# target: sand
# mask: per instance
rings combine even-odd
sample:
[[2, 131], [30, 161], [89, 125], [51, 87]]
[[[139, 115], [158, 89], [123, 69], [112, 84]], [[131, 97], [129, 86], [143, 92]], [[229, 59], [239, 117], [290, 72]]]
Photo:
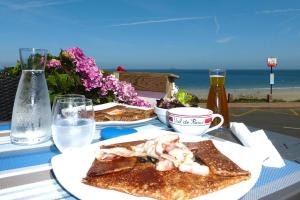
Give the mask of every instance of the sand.
[[[232, 94], [234, 99], [241, 98], [241, 97], [252, 98], [267, 98], [267, 94], [271, 93], [270, 92], [270, 89], [258, 89], [254, 88], [256, 89], [227, 89], [226, 92]], [[291, 101], [300, 100], [300, 88], [287, 88], [289, 89], [283, 88], [273, 88], [272, 97], [273, 100], [276, 99], [287, 101]], [[208, 90], [209, 89], [205, 90], [190, 89], [188, 91], [202, 99], [206, 99], [208, 94]]]

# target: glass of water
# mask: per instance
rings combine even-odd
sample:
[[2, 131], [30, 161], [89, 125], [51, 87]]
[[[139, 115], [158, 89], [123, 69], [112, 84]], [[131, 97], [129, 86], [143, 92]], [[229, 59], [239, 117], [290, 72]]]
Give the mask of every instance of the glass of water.
[[52, 134], [53, 140], [58, 149], [63, 153], [71, 150], [80, 148], [87, 145], [91, 143], [95, 130], [95, 126], [93, 105], [92, 100], [85, 98], [66, 96], [65, 97], [61, 96], [62, 97], [57, 98], [54, 106], [52, 112]]
[[52, 107], [52, 117], [53, 115], [54, 108], [55, 106], [58, 98], [59, 99], [65, 98], [76, 99], [85, 99], [85, 96], [80, 94], [64, 94], [62, 95], [56, 95], [53, 100]]

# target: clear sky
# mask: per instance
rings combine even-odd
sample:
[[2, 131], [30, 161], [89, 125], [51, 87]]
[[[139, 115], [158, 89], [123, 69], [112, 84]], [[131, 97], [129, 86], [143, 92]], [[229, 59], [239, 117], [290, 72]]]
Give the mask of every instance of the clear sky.
[[51, 53], [57, 54], [61, 48], [77, 46], [83, 48], [86, 54], [95, 58], [98, 66], [105, 68], [121, 65], [127, 68], [178, 68], [183, 69], [192, 68], [200, 69], [215, 66], [222, 66], [235, 69], [258, 68], [264, 69], [267, 56], [278, 56], [279, 68], [300, 69], [300, 1], [296, 0], [182, 0], [0, 0], [0, 65], [12, 65], [18, 58], [18, 48], [23, 47], [47, 48]]

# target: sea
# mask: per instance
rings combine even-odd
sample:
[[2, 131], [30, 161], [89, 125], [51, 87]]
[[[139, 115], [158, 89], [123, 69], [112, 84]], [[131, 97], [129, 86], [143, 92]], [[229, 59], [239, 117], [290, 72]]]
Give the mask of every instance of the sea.
[[[226, 81], [225, 83], [226, 89], [264, 89], [270, 89], [270, 70], [266, 69], [267, 70], [238, 70], [226, 70]], [[204, 70], [190, 69], [186, 70], [180, 69], [141, 69], [137, 70], [130, 70], [128, 71], [152, 72], [167, 73], [171, 73], [179, 76], [180, 78], [175, 81], [176, 85], [180, 88], [191, 90], [204, 90], [209, 88], [209, 75], [208, 70]], [[300, 70], [279, 70], [273, 69], [274, 77], [274, 85], [271, 86], [275, 89], [300, 89]]]
[[[249, 89], [255, 90], [268, 89], [270, 88], [270, 71], [267, 67], [266, 69], [232, 69], [226, 70], [226, 84], [225, 82], [226, 89], [238, 90]], [[146, 72], [170, 73], [180, 76], [175, 82], [178, 87], [189, 90], [207, 90], [209, 87], [209, 75], [207, 69], [178, 69], [171, 68], [167, 69], [128, 69], [128, 71]], [[300, 90], [300, 69], [281, 69], [273, 68], [274, 78], [274, 85], [272, 85], [273, 88], [279, 90], [295, 89]], [[116, 70], [109, 67], [105, 70]], [[0, 65], [0, 71], [2, 68]]]

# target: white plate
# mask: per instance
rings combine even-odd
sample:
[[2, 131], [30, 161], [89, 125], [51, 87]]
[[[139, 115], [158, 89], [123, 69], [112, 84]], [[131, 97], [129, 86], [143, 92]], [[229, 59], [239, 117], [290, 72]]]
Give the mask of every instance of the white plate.
[[[100, 122], [96, 122], [96, 125], [115, 125], [120, 126], [133, 125], [142, 123], [147, 122], [151, 120], [156, 118], [156, 115], [155, 117], [143, 119], [142, 120], [130, 121], [110, 121]], [[94, 111], [96, 111], [106, 109], [114, 106], [121, 105], [131, 108], [135, 108], [145, 110], [153, 109], [152, 108], [140, 107], [128, 105], [115, 103], [105, 103], [107, 104], [103, 104], [94, 106]]]
[[[149, 130], [111, 139], [99, 142], [79, 150], [58, 155], [52, 158], [51, 162], [52, 164], [53, 170], [57, 179], [62, 186], [72, 194], [80, 199], [93, 199], [97, 198], [106, 199], [151, 199], [144, 197], [137, 197], [124, 193], [112, 190], [97, 188], [81, 183], [82, 178], [84, 178], [94, 159], [94, 155], [95, 151], [100, 145], [118, 143], [122, 142], [154, 138], [160, 135], [175, 132], [171, 132], [159, 130]], [[251, 172], [251, 177], [250, 179], [209, 194], [198, 197], [197, 200], [220, 199], [238, 199], [247, 193], [254, 185], [258, 179], [261, 169], [261, 162], [256, 159], [253, 153], [250, 149], [231, 142], [214, 140], [213, 142], [220, 151], [244, 169]], [[181, 140], [187, 142], [203, 140], [200, 136], [189, 136], [180, 134]]]

